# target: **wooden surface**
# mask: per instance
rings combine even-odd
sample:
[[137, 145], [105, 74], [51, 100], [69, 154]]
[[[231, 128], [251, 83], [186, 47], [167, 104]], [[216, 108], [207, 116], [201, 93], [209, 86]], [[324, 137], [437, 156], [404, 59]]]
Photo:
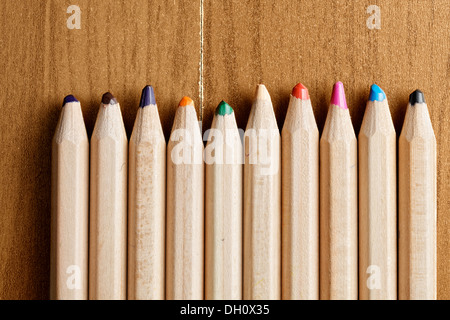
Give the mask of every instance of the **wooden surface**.
[[335, 105], [331, 104], [328, 113], [323, 133], [320, 140], [320, 180], [319, 184], [320, 194], [320, 238], [319, 242], [320, 252], [319, 262], [320, 266], [320, 300], [358, 300], [358, 193], [357, 186], [358, 180], [357, 147], [357, 140], [351, 122], [348, 110]]
[[242, 299], [242, 227], [243, 195], [243, 146], [239, 135], [234, 112], [230, 114], [220, 115], [216, 114], [213, 122], [205, 149], [205, 278], [205, 300], [237, 300]]
[[203, 145], [197, 119], [197, 115], [192, 104], [179, 106], [176, 112], [174, 123], [167, 148], [167, 157], [166, 226], [166, 300], [202, 300], [204, 296], [204, 178]]
[[430, 120], [426, 103], [418, 103], [413, 106], [409, 104], [399, 141], [399, 207], [398, 228], [399, 235], [398, 246], [398, 267], [399, 271], [398, 284], [398, 298], [402, 300], [432, 300], [436, 299], [436, 188], [436, 141]]
[[243, 228], [243, 300], [281, 300], [281, 139], [277, 125], [270, 96], [265, 86], [260, 84], [256, 89], [255, 95], [244, 137], [244, 205]]
[[[88, 133], [91, 135], [102, 93], [110, 89], [121, 104], [128, 136], [131, 132], [142, 87], [148, 83], [154, 85], [163, 128], [167, 140], [178, 101], [184, 95], [190, 95], [195, 100], [199, 116], [204, 118], [204, 129], [210, 126], [215, 106], [223, 99], [235, 108], [239, 128], [245, 128], [256, 83], [265, 82], [272, 97], [279, 127], [283, 124], [292, 86], [301, 81], [308, 87], [320, 133], [323, 127], [333, 84], [336, 80], [343, 81], [355, 130], [358, 135], [371, 83], [376, 82], [387, 92], [396, 132], [400, 132], [410, 92], [420, 87], [425, 93], [437, 142], [437, 235], [438, 299], [450, 299], [450, 194], [450, 151], [446, 148], [450, 133], [446, 128], [450, 120], [446, 107], [450, 98], [450, 40], [448, 33], [450, 22], [450, 11], [447, 0], [412, 0], [400, 5], [396, 0], [328, 0], [320, 3], [304, 0], [259, 1], [219, 0], [176, 1], [148, 0], [80, 0], [76, 2], [82, 12], [81, 30], [69, 30], [66, 26], [68, 1], [59, 0], [39, 1], [25, 0], [18, 5], [12, 1], [0, 1], [0, 77], [3, 81], [0, 87], [0, 144], [0, 202], [2, 209], [0, 221], [0, 299], [44, 299], [49, 297], [51, 139], [55, 130], [63, 97], [71, 92], [81, 101]], [[366, 7], [377, 3], [381, 8], [381, 30], [368, 30]]]
[[88, 299], [88, 265], [89, 209], [89, 143], [79, 102], [70, 102], [63, 106], [52, 143], [52, 207], [51, 238], [51, 258], [50, 299], [59, 300]]
[[359, 300], [397, 300], [397, 197], [396, 134], [392, 121], [387, 100], [381, 101], [368, 101], [358, 140], [359, 202], [359, 244], [358, 248], [359, 258]]
[[127, 267], [128, 279], [127, 285], [128, 289], [127, 299], [146, 300], [159, 300], [165, 298], [165, 223], [166, 213], [165, 209], [166, 191], [166, 143], [161, 126], [157, 105], [153, 104], [139, 108], [130, 141], [129, 146], [128, 209], [128, 263]]
[[298, 99], [291, 95], [285, 123], [282, 130], [282, 263], [282, 299], [291, 300], [317, 300], [319, 296], [319, 135], [310, 100], [304, 100]]
[[128, 156], [128, 144], [119, 103], [112, 100], [110, 102], [100, 105], [96, 122], [90, 143], [90, 160], [89, 235], [89, 300], [124, 300], [127, 296], [127, 200]]

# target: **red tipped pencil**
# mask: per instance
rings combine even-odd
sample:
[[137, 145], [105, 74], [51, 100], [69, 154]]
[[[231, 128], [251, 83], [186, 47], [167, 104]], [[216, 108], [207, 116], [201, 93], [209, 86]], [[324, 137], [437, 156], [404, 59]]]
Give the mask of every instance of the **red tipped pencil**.
[[289, 299], [302, 300], [319, 298], [319, 189], [319, 134], [307, 88], [300, 83], [293, 88], [284, 126], [282, 132], [282, 299]]

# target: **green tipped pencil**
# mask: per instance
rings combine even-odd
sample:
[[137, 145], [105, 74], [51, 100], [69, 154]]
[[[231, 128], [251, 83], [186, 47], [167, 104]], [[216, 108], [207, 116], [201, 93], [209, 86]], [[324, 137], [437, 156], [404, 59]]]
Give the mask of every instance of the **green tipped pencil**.
[[226, 102], [222, 101], [217, 107], [205, 150], [206, 174], [205, 217], [206, 227], [205, 250], [205, 296], [207, 300], [229, 299], [242, 299], [242, 188], [243, 150], [233, 110]]

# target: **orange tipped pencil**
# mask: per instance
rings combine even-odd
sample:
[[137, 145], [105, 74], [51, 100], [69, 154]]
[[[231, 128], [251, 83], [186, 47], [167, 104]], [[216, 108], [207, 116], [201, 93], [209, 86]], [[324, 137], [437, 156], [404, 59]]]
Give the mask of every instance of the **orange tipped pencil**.
[[282, 133], [282, 299], [290, 299], [301, 300], [312, 299], [317, 300], [319, 296], [319, 134], [307, 88], [299, 84], [294, 87], [291, 96]]
[[89, 143], [80, 104], [74, 96], [70, 95], [65, 97], [63, 106], [52, 143], [52, 192], [51, 239], [50, 298], [60, 300], [86, 300], [88, 296], [88, 235], [89, 215], [88, 211], [89, 205]]
[[336, 300], [358, 299], [358, 239], [357, 176], [357, 142], [346, 101], [343, 84], [339, 81], [334, 87], [331, 102], [320, 142], [320, 272], [320, 299], [325, 300], [331, 299]]
[[103, 96], [91, 140], [90, 187], [90, 209], [89, 294], [89, 299], [112, 300], [119, 300], [126, 299], [127, 285], [127, 190], [128, 152], [128, 143], [119, 103], [110, 92], [103, 95]]
[[167, 150], [167, 194], [166, 265], [166, 298], [170, 300], [203, 300], [204, 284], [204, 183], [203, 142], [193, 101], [185, 96], [180, 102], [176, 112]]
[[281, 298], [281, 166], [280, 136], [270, 96], [265, 86], [261, 84], [257, 86], [255, 97], [249, 117], [245, 134], [244, 198], [244, 228], [243, 297], [247, 300], [263, 299], [277, 300]]
[[130, 141], [129, 150], [128, 235], [128, 300], [157, 300], [164, 299], [165, 287], [165, 188], [166, 144], [160, 121], [154, 94], [153, 87], [147, 86], [143, 89], [141, 100]]
[[436, 195], [436, 141], [433, 129], [424, 95], [421, 91], [417, 90], [411, 94], [399, 140], [399, 282], [399, 300], [433, 300], [437, 298], [436, 241], [436, 224], [437, 220]]

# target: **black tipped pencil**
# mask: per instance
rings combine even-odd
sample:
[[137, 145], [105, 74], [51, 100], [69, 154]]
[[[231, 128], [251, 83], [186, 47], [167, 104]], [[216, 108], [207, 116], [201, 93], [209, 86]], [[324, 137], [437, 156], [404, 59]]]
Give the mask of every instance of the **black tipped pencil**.
[[436, 141], [424, 95], [420, 90], [416, 90], [410, 96], [403, 126], [399, 141], [399, 282], [399, 299], [415, 300], [436, 299], [436, 218], [437, 214], [436, 203]]

